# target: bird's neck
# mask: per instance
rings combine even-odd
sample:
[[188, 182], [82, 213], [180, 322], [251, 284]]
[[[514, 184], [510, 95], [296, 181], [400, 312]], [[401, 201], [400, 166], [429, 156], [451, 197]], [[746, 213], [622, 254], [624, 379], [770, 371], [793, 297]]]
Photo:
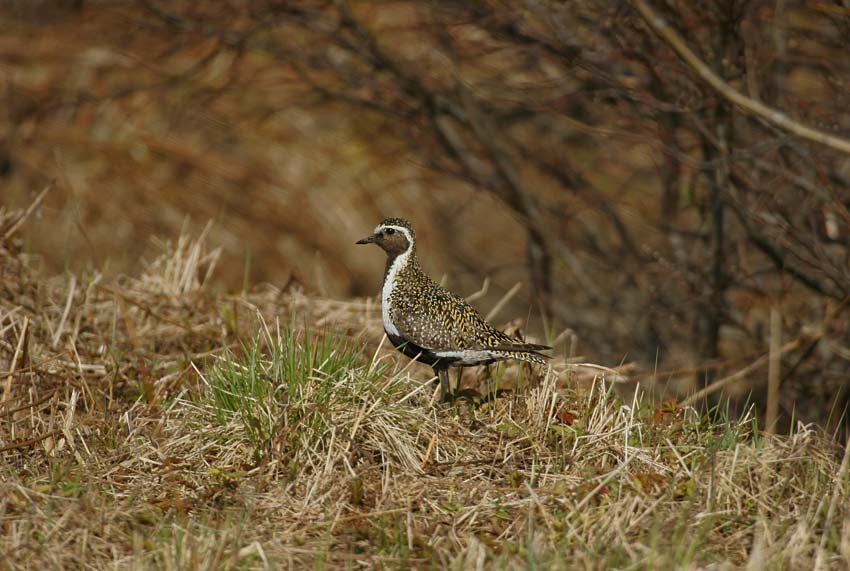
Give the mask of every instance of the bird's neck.
[[400, 272], [417, 271], [421, 272], [417, 256], [415, 245], [412, 245], [409, 249], [397, 254], [388, 255], [385, 269], [384, 282], [390, 279], [394, 279]]

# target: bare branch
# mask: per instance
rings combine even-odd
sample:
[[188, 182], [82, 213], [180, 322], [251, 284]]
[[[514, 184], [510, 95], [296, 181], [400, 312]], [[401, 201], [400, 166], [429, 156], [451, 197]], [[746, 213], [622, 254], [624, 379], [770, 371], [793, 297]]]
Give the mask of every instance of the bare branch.
[[706, 65], [687, 45], [674, 29], [643, 0], [631, 0], [631, 3], [651, 29], [670, 45], [683, 61], [724, 98], [745, 111], [779, 127], [799, 137], [831, 148], [850, 155], [850, 141], [805, 125], [792, 119], [785, 113], [746, 96], [727, 83]]

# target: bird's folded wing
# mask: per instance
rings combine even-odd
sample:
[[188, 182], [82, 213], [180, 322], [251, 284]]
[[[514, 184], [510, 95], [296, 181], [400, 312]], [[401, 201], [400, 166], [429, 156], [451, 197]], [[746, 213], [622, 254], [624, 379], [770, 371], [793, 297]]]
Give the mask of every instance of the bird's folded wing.
[[537, 352], [552, 349], [549, 346], [523, 342], [491, 327], [482, 321], [475, 324], [478, 335], [474, 334], [457, 322], [452, 323], [429, 316], [425, 313], [410, 312], [396, 317], [393, 322], [404, 338], [411, 343], [424, 349], [436, 352], [466, 350], [483, 350], [534, 354], [546, 358], [550, 357]]
[[399, 315], [393, 316], [393, 323], [401, 335], [406, 341], [423, 349], [436, 352], [455, 350], [459, 348], [456, 333], [453, 328], [447, 327], [445, 323], [424, 313], [412, 312], [406, 312]]

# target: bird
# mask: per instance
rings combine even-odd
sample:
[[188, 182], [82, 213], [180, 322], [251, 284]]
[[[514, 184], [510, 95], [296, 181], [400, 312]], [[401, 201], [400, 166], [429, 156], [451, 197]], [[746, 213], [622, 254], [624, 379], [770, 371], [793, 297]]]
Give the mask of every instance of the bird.
[[539, 352], [552, 349], [548, 346], [530, 343], [514, 338], [492, 326], [464, 299], [438, 284], [422, 270], [417, 255], [416, 235], [411, 224], [403, 218], [385, 218], [374, 229], [372, 234], [357, 241], [356, 245], [375, 244], [384, 250], [387, 256], [381, 295], [381, 308], [384, 330], [392, 345], [404, 355], [430, 366], [439, 380], [441, 402], [450, 402], [454, 397], [449, 385], [448, 368], [484, 365], [508, 359], [518, 360], [543, 365], [549, 357]]

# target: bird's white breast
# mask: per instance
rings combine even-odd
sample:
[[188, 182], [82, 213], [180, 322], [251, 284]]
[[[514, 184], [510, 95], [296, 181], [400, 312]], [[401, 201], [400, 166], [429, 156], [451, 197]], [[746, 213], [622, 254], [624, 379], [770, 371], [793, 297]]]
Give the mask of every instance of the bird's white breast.
[[381, 301], [382, 314], [382, 318], [385, 331], [389, 334], [397, 336], [401, 336], [401, 334], [391, 319], [390, 310], [390, 298], [396, 283], [399, 272], [405, 266], [412, 251], [412, 247], [396, 257], [387, 274], [383, 285]]

